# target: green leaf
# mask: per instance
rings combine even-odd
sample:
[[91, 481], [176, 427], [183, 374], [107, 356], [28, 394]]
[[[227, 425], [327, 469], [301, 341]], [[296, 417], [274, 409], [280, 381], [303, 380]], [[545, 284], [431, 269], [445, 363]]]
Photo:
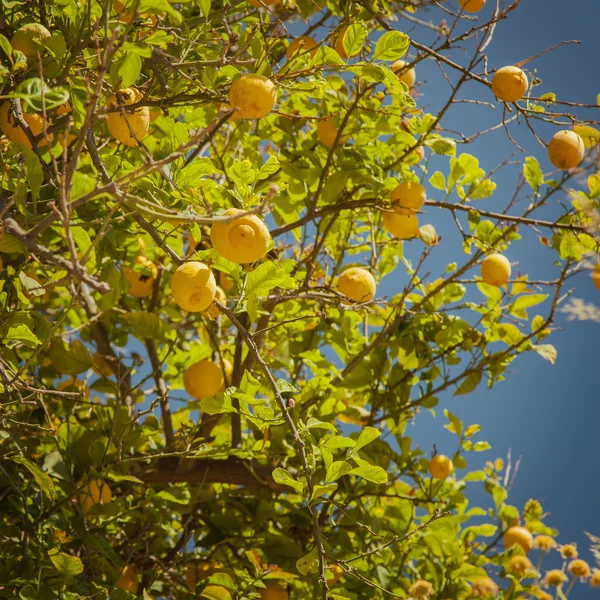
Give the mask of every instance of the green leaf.
[[361, 24], [356, 23], [349, 26], [345, 33], [343, 41], [343, 47], [347, 57], [351, 57], [357, 55], [362, 49], [366, 40], [367, 34], [365, 27]]
[[316, 573], [318, 568], [319, 562], [319, 557], [318, 548], [315, 546], [308, 554], [301, 558], [296, 562], [296, 566], [298, 570], [302, 575], [306, 576], [309, 572]]
[[338, 485], [335, 483], [324, 485], [315, 485], [309, 502], [312, 503], [316, 500], [322, 497], [330, 494], [337, 489]]
[[211, 159], [207, 157], [199, 157], [179, 171], [176, 180], [177, 184], [182, 187], [190, 187], [194, 188], [199, 186], [205, 175], [211, 174], [216, 171]]
[[130, 87], [136, 80], [141, 72], [142, 64], [142, 60], [139, 54], [133, 51], [127, 51], [111, 65], [110, 72], [111, 80], [114, 86], [122, 89]]
[[67, 89], [62, 87], [51, 88], [39, 78], [29, 78], [19, 84], [16, 88], [14, 94], [9, 95], [12, 97], [21, 98], [24, 102], [24, 108], [28, 107], [39, 113], [44, 110], [49, 110], [57, 107], [69, 100], [69, 93]]
[[22, 148], [22, 152], [25, 158], [25, 170], [27, 182], [33, 202], [37, 202], [40, 190], [44, 181], [44, 175], [42, 166], [38, 158], [34, 152], [26, 148]]
[[15, 456], [10, 459], [16, 463], [23, 465], [33, 476], [45, 496], [53, 503], [55, 499], [55, 489], [54, 484], [50, 477], [45, 473], [34, 463], [22, 456]]
[[292, 289], [295, 287], [294, 280], [284, 272], [282, 267], [279, 264], [271, 262], [267, 262], [260, 265], [253, 271], [248, 274], [246, 281], [245, 291], [248, 296], [254, 294], [258, 296], [264, 296], [268, 295], [270, 291], [276, 287], [287, 289]]
[[80, 340], [76, 340], [70, 345], [60, 338], [55, 337], [51, 341], [49, 351], [50, 360], [58, 372], [62, 374], [76, 375], [85, 371], [94, 366], [89, 352]]
[[429, 181], [430, 185], [434, 188], [443, 191], [447, 191], [446, 184], [444, 175], [440, 171], [436, 171], [430, 178]]
[[232, 598], [231, 593], [225, 588], [221, 586], [211, 585], [207, 585], [201, 592], [200, 597], [209, 600], [231, 600]]
[[348, 473], [351, 475], [355, 475], [375, 484], [382, 484], [388, 482], [388, 474], [383, 468], [373, 465], [362, 465], [353, 469]]
[[142, 311], [130, 313], [123, 315], [123, 319], [129, 323], [133, 327], [134, 333], [140, 340], [150, 339], [165, 342], [174, 338], [175, 333], [169, 324], [164, 321], [155, 313], [149, 313]]
[[475, 390], [479, 384], [482, 378], [482, 370], [477, 370], [466, 377], [461, 384], [456, 390], [453, 395], [455, 396], [464, 395], [469, 393]]
[[272, 475], [275, 482], [284, 485], [291, 487], [295, 490], [300, 494], [304, 493], [303, 492], [304, 486], [301, 482], [296, 481], [288, 471], [282, 468], [278, 467], [273, 471]]
[[262, 180], [266, 179], [275, 173], [281, 168], [280, 163], [278, 159], [275, 155], [271, 155], [261, 168], [257, 176], [257, 180]]
[[377, 42], [374, 53], [373, 58], [375, 60], [395, 61], [405, 55], [410, 45], [410, 38], [405, 34], [398, 31], [388, 31], [381, 36]]
[[332, 482], [347, 474], [352, 470], [352, 466], [348, 462], [344, 461], [336, 461], [331, 464], [327, 470], [325, 480], [328, 482]]
[[381, 433], [378, 429], [370, 426], [367, 426], [362, 429], [350, 456], [352, 456], [358, 453], [358, 451], [379, 437], [380, 437]]
[[535, 157], [531, 156], [525, 159], [523, 170], [524, 177], [529, 185], [536, 194], [544, 181], [543, 173], [540, 167], [538, 160]]
[[532, 349], [534, 350], [541, 356], [552, 364], [554, 364], [556, 360], [557, 356], [557, 351], [555, 347], [551, 344], [543, 344], [539, 345], [531, 345]]
[[449, 421], [451, 425], [451, 429], [449, 426], [445, 427], [460, 437], [462, 436], [463, 430], [463, 425], [462, 421], [445, 408], [444, 413], [446, 417]]
[[545, 294], [530, 294], [520, 296], [508, 307], [509, 313], [518, 318], [527, 319], [527, 314], [526, 309], [537, 305], [545, 301], [549, 295]]
[[313, 417], [309, 417], [306, 427], [310, 429], [312, 428], [317, 429], [324, 429], [334, 432], [332, 433], [337, 433], [337, 429], [335, 425], [331, 423], [321, 421]]
[[435, 154], [444, 155], [455, 157], [456, 153], [456, 142], [449, 138], [439, 138], [428, 144]]
[[474, 471], [469, 473], [464, 476], [463, 480], [467, 482], [475, 482], [484, 481], [488, 478], [487, 477], [486, 473], [483, 471]]
[[25, 254], [27, 251], [26, 247], [19, 241], [11, 235], [5, 234], [0, 237], [0, 252], [5, 253], [14, 253]]
[[50, 554], [50, 559], [57, 571], [66, 578], [70, 578], [83, 572], [83, 562], [77, 557], [62, 553], [57, 553], [55, 554]]

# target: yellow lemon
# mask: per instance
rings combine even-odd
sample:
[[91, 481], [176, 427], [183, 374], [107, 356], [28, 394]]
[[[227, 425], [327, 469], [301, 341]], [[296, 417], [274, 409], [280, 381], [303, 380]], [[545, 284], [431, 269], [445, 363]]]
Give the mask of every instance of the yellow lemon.
[[594, 269], [592, 272], [592, 280], [595, 287], [599, 290], [600, 290], [600, 264], [598, 264]]
[[484, 6], [487, 0], [459, 0], [459, 4], [465, 12], [475, 13], [480, 11]]
[[90, 481], [87, 485], [83, 487], [78, 497], [79, 504], [83, 513], [86, 514], [97, 504], [106, 504], [112, 501], [112, 493], [107, 483], [99, 479], [95, 479]]
[[139, 587], [138, 575], [136, 570], [132, 566], [127, 565], [122, 570], [118, 579], [115, 584], [115, 586], [125, 590], [133, 594], [137, 594]]
[[292, 58], [295, 55], [299, 56], [308, 54], [313, 58], [317, 52], [318, 48], [317, 49], [318, 43], [311, 36], [299, 36], [290, 43], [286, 50], [286, 56], [288, 60]]
[[399, 59], [392, 63], [391, 68], [401, 82], [405, 83], [410, 90], [414, 85], [416, 81], [416, 72], [413, 67], [409, 68], [407, 67], [408, 63], [401, 59]]
[[[320, 142], [325, 145], [329, 147], [333, 146], [335, 142], [336, 138], [338, 134], [338, 128], [336, 127], [332, 117], [327, 118], [319, 121], [317, 127], [317, 137]], [[341, 138], [338, 143], [344, 143]]]
[[415, 237], [419, 234], [419, 223], [417, 215], [412, 210], [395, 207], [393, 211], [384, 211], [382, 218], [383, 227], [393, 236], [403, 240]]
[[493, 254], [489, 255], [481, 262], [481, 276], [485, 283], [492, 286], [500, 287], [508, 282], [511, 274], [511, 265], [507, 258], [497, 252]]
[[[13, 142], [21, 145], [31, 150], [32, 146], [25, 132], [20, 126], [10, 111], [10, 102], [5, 100], [0, 107], [0, 130]], [[43, 133], [44, 127], [44, 120], [42, 116], [37, 114], [32, 114], [23, 112], [23, 117], [32, 133], [35, 137], [39, 136]], [[38, 140], [38, 146], [43, 146], [48, 143], [44, 136]], [[48, 133], [48, 138], [51, 142], [54, 136]]]
[[248, 119], [258, 119], [267, 116], [273, 109], [276, 103], [277, 97], [277, 91], [273, 82], [265, 76], [257, 74], [248, 74], [240, 77], [233, 82], [229, 92], [229, 102], [232, 107], [238, 109], [239, 116]]
[[519, 545], [525, 553], [528, 553], [531, 549], [533, 545], [533, 535], [525, 527], [519, 526], [515, 526], [508, 528], [503, 537], [504, 547], [508, 549], [515, 545]]
[[421, 209], [426, 199], [426, 189], [418, 183], [410, 181], [412, 182], [401, 182], [391, 193], [391, 199], [393, 203], [402, 208], [417, 211]]
[[526, 92], [529, 84], [528, 79], [524, 71], [517, 67], [513, 66], [507, 66], [499, 69], [494, 75], [492, 81], [492, 90], [495, 96], [500, 100], [506, 102], [515, 102], [521, 99]]
[[123, 267], [123, 273], [129, 284], [129, 292], [132, 296], [140, 298], [148, 296], [152, 293], [154, 282], [158, 274], [158, 270], [155, 264], [143, 255], [139, 255], [135, 261], [136, 269], [129, 267]]
[[201, 399], [207, 397], [213, 397], [218, 393], [225, 389], [225, 384], [223, 370], [219, 364], [213, 362], [208, 359], [204, 359], [193, 364], [184, 370], [183, 381], [185, 389], [190, 395], [197, 399]]
[[[213, 224], [210, 232], [211, 242], [218, 254], [227, 260], [240, 264], [252, 263], [261, 258], [267, 253], [272, 239], [268, 229], [258, 216], [253, 214], [247, 214], [229, 222]], [[221, 216], [232, 216], [245, 212], [238, 209], [232, 208], [225, 211]]]
[[453, 462], [450, 458], [444, 455], [438, 454], [431, 459], [428, 466], [429, 471], [432, 477], [439, 479], [445, 479], [451, 475], [454, 469]]
[[[125, 115], [116, 97], [112, 96], [109, 100], [109, 103], [114, 110], [107, 115], [107, 124], [109, 131], [114, 138], [124, 144], [130, 147], [134, 147], [144, 138], [148, 131], [150, 122], [150, 115], [148, 107], [138, 107], [132, 112], [125, 110]], [[118, 95], [124, 107], [137, 103], [141, 98], [139, 91], [131, 88], [118, 91]], [[135, 137], [132, 135], [131, 131], [134, 133]]]
[[216, 293], [216, 282], [212, 271], [203, 263], [195, 261], [191, 261], [183, 264], [176, 269], [171, 281], [171, 289], [173, 297], [178, 306], [189, 312], [200, 312], [207, 309], [213, 301]]
[[577, 167], [583, 159], [585, 151], [584, 143], [581, 137], [576, 132], [568, 130], [564, 130], [556, 133], [551, 140], [548, 146], [548, 154], [550, 162], [558, 169], [566, 170]]
[[358, 267], [350, 267], [341, 274], [337, 286], [337, 290], [346, 297], [356, 302], [367, 302], [373, 299], [376, 289], [376, 282], [372, 274], [364, 268]]
[[265, 581], [266, 588], [260, 590], [260, 594], [261, 600], [288, 600], [289, 596], [287, 590], [280, 585], [274, 581]]
[[11, 44], [14, 50], [19, 50], [29, 59], [36, 58], [38, 51], [40, 52], [44, 49], [41, 44], [42, 40], [49, 38], [51, 34], [46, 27], [38, 23], [31, 23], [22, 26], [15, 32], [11, 40]]

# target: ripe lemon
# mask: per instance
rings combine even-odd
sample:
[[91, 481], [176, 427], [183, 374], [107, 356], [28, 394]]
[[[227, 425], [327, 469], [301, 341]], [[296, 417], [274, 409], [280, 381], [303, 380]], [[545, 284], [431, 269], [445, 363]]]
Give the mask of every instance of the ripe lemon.
[[356, 302], [368, 302], [374, 298], [376, 289], [376, 282], [372, 274], [364, 268], [358, 267], [350, 267], [341, 274], [337, 286], [337, 290], [346, 297]]
[[[252, 263], [261, 258], [268, 252], [272, 240], [269, 230], [256, 214], [247, 214], [231, 221], [224, 223], [214, 223], [211, 228], [210, 235], [212, 245], [219, 255], [232, 262], [240, 264]], [[238, 209], [232, 208], [224, 211], [223, 216], [232, 216], [245, 212]]]
[[238, 109], [239, 116], [248, 119], [258, 119], [267, 116], [273, 109], [276, 103], [277, 97], [277, 91], [273, 82], [265, 76], [257, 74], [248, 74], [240, 77], [233, 82], [229, 92], [229, 102], [232, 107]]
[[154, 282], [158, 274], [158, 270], [155, 264], [143, 255], [139, 255], [136, 259], [134, 264], [138, 266], [138, 270], [131, 267], [123, 267], [123, 273], [129, 284], [129, 292], [132, 296], [140, 298], [148, 296], [152, 293]]
[[[138, 145], [138, 140], [142, 140], [148, 132], [150, 121], [149, 107], [138, 107], [132, 112], [126, 110], [124, 115], [118, 101], [115, 96], [111, 96], [109, 103], [114, 110], [107, 115], [107, 124], [109, 131], [114, 138], [124, 144], [130, 147], [134, 147]], [[117, 92], [123, 106], [127, 106], [132, 105], [140, 101], [141, 95], [138, 91], [132, 88], [128, 88]], [[136, 137], [131, 134], [132, 130]]]
[[489, 255], [481, 262], [481, 276], [485, 283], [492, 286], [500, 287], [508, 282], [511, 274], [511, 265], [507, 258], [497, 252], [493, 254]]
[[503, 538], [505, 548], [508, 549], [515, 545], [519, 545], [525, 553], [528, 553], [531, 549], [533, 545], [533, 535], [525, 527], [519, 526], [513, 526], [506, 531]]
[[289, 61], [294, 55], [300, 56], [308, 53], [312, 57], [314, 57], [318, 49], [318, 42], [309, 36], [299, 36], [290, 43], [286, 50], [286, 56]]
[[414, 85], [416, 81], [416, 72], [414, 68], [407, 68], [408, 63], [401, 59], [399, 59], [392, 63], [391, 68], [401, 82], [405, 83], [410, 90]]
[[213, 301], [216, 293], [216, 282], [212, 271], [203, 263], [195, 261], [190, 261], [178, 267], [173, 276], [171, 282], [171, 289], [173, 297], [178, 306], [189, 312], [200, 312], [207, 309]]
[[484, 6], [487, 0], [459, 0], [459, 4], [465, 12], [475, 13], [480, 11]]
[[600, 290], [600, 264], [596, 265], [596, 266], [592, 272], [592, 280], [595, 287], [599, 290]]
[[[336, 127], [332, 117], [327, 118], [319, 121], [317, 127], [317, 137], [320, 142], [325, 145], [329, 147], [333, 146], [335, 142], [338, 132], [338, 128]], [[338, 143], [343, 143], [341, 138]]]
[[[0, 130], [13, 142], [21, 145], [31, 150], [32, 146], [25, 132], [20, 126], [10, 111], [10, 102], [5, 100], [0, 107]], [[36, 137], [42, 134], [44, 129], [44, 120], [42, 116], [37, 114], [32, 114], [23, 112], [23, 117], [30, 129], [33, 135]], [[38, 146], [43, 146], [48, 143], [44, 136], [38, 140]], [[48, 138], [51, 142], [54, 136], [48, 133]]]
[[576, 132], [568, 130], [564, 130], [556, 133], [551, 140], [548, 146], [548, 154], [550, 162], [558, 169], [566, 170], [577, 167], [583, 159], [585, 151], [584, 143], [581, 137]]
[[19, 50], [29, 59], [36, 58], [38, 52], [44, 50], [41, 41], [52, 36], [46, 27], [38, 23], [31, 23], [22, 26], [15, 32], [11, 40], [11, 44], [14, 50]]
[[224, 375], [222, 367], [218, 364], [213, 362], [208, 359], [204, 359], [193, 364], [184, 370], [183, 381], [185, 389], [191, 396], [197, 399], [201, 399], [207, 397], [213, 397], [218, 393], [225, 389]]
[[417, 215], [412, 210], [395, 207], [394, 211], [384, 211], [382, 218], [383, 227], [393, 236], [403, 240], [415, 237], [419, 234], [419, 224]]
[[432, 477], [439, 479], [445, 479], [451, 475], [454, 469], [453, 462], [450, 458], [444, 455], [440, 455], [438, 454], [431, 459], [428, 466], [429, 471]]
[[507, 66], [499, 69], [494, 75], [492, 82], [492, 90], [495, 96], [500, 100], [506, 102], [515, 102], [521, 99], [526, 92], [529, 84], [528, 79], [524, 71], [517, 67], [513, 66]]
[[261, 600], [288, 600], [289, 596], [287, 590], [277, 583], [273, 581], [265, 581], [266, 588], [260, 590]]
[[97, 504], [106, 504], [112, 501], [112, 493], [107, 483], [99, 479], [95, 479], [90, 481], [87, 485], [83, 487], [78, 497], [79, 504], [83, 513], [86, 514]]
[[138, 575], [136, 570], [132, 566], [126, 565], [123, 569], [118, 579], [115, 584], [115, 586], [123, 589], [133, 594], [137, 594], [139, 587]]
[[393, 203], [402, 208], [417, 211], [421, 209], [426, 199], [426, 189], [418, 183], [410, 181], [412, 182], [401, 182], [391, 193], [391, 199]]

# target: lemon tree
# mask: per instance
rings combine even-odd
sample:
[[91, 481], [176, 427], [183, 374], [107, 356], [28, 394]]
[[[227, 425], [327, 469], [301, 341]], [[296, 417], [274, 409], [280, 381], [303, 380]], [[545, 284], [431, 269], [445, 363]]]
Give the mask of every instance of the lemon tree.
[[[566, 541], [580, 532], [557, 532], [537, 499], [517, 506], [508, 498], [511, 464], [490, 454], [483, 467], [474, 454], [490, 450], [478, 424], [461, 422], [449, 409], [448, 399], [500, 384], [524, 352], [554, 363], [553, 321], [576, 275], [598, 281], [598, 140], [590, 105], [546, 89], [534, 55], [514, 65], [488, 61], [495, 29], [510, 21], [517, 5], [473, 0], [430, 2], [267, 0], [49, 0], [37, 2], [2, 0], [0, 39], [0, 259], [0, 598], [279, 600], [443, 599], [568, 597], [582, 584], [600, 586], [600, 574], [591, 563], [600, 543], [593, 537], [590, 557]], [[469, 142], [504, 132], [513, 143], [520, 167], [510, 190], [497, 191], [497, 173], [483, 169]], [[419, 447], [411, 434], [426, 412], [436, 413], [455, 438], [455, 452]], [[488, 108], [489, 126], [474, 135], [450, 130], [446, 121], [455, 104], [466, 99]], [[549, 249], [543, 277], [514, 268], [524, 239], [536, 239]], [[424, 97], [421, 75], [433, 64], [444, 74], [445, 97]], [[536, 152], [524, 153], [514, 137], [530, 137]], [[474, 504], [472, 492], [483, 489], [488, 500]], [[448, 239], [460, 240], [457, 256], [447, 250]]]

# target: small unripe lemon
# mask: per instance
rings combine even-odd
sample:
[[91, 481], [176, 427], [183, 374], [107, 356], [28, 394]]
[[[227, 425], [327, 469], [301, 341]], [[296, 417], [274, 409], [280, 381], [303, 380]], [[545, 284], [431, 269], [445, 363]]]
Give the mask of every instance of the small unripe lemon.
[[201, 399], [207, 397], [213, 397], [218, 393], [224, 390], [225, 385], [222, 367], [218, 364], [213, 362], [208, 359], [204, 359], [193, 364], [185, 369], [183, 377], [184, 386], [187, 392], [196, 399]]
[[312, 57], [314, 57], [318, 49], [318, 43], [311, 36], [299, 36], [290, 43], [286, 50], [286, 56], [289, 60], [295, 55], [299, 56], [308, 54]]
[[266, 588], [260, 590], [261, 600], [289, 600], [289, 596], [287, 590], [277, 583], [273, 581], [265, 581]]
[[496, 287], [500, 287], [508, 282], [511, 274], [511, 265], [507, 258], [497, 252], [493, 254], [489, 255], [481, 262], [481, 276], [485, 283]]
[[459, 4], [465, 12], [475, 13], [480, 11], [484, 6], [487, 0], [459, 0]]
[[411, 182], [401, 182], [391, 193], [391, 199], [393, 203], [402, 208], [417, 211], [421, 209], [426, 199], [426, 189], [418, 183], [410, 181]]
[[107, 483], [98, 479], [94, 479], [84, 486], [79, 494], [78, 499], [82, 512], [86, 514], [97, 504], [106, 504], [112, 501], [112, 493]]
[[533, 543], [533, 536], [525, 527], [519, 526], [513, 526], [506, 531], [503, 538], [505, 548], [508, 549], [515, 545], [519, 545], [526, 554], [532, 549]]
[[438, 454], [431, 459], [428, 466], [429, 471], [432, 477], [439, 479], [445, 479], [451, 475], [454, 469], [453, 462], [448, 456]]
[[[21, 145], [31, 150], [32, 146], [25, 132], [20, 126], [10, 111], [10, 101], [4, 101], [0, 107], [0, 130], [13, 142]], [[42, 134], [44, 129], [44, 118], [40, 115], [23, 112], [23, 117], [33, 135], [36, 137]], [[48, 145], [44, 136], [37, 141], [38, 146]], [[51, 142], [54, 136], [48, 133], [48, 138]]]
[[273, 109], [276, 103], [277, 97], [277, 91], [273, 82], [265, 76], [258, 74], [248, 74], [242, 76], [235, 80], [231, 86], [229, 93], [229, 102], [232, 107], [238, 109], [239, 116], [248, 119], [258, 119], [267, 116]]
[[52, 36], [46, 27], [37, 23], [31, 23], [22, 26], [15, 32], [11, 40], [11, 44], [14, 50], [19, 50], [29, 59], [36, 58], [38, 52], [44, 50], [41, 41]]
[[200, 312], [206, 310], [211, 304], [215, 297], [217, 285], [213, 274], [209, 267], [203, 263], [195, 261], [191, 261], [183, 264], [178, 267], [173, 276], [171, 282], [171, 289], [173, 297], [178, 306], [189, 312]]
[[[317, 127], [317, 137], [320, 142], [325, 145], [329, 147], [333, 146], [337, 137], [338, 131], [332, 118], [331, 117], [319, 121]], [[343, 143], [343, 139], [339, 139], [339, 143]]]
[[154, 282], [158, 274], [158, 270], [155, 264], [143, 255], [139, 255], [135, 261], [135, 265], [142, 268], [138, 270], [130, 267], [123, 267], [123, 273], [129, 284], [129, 292], [132, 296], [140, 298], [148, 296], [152, 293]]
[[[137, 108], [132, 112], [125, 111], [125, 115], [118, 101], [113, 95], [109, 100], [109, 103], [114, 110], [107, 115], [107, 124], [109, 131], [114, 138], [124, 144], [130, 147], [134, 147], [138, 145], [138, 140], [142, 140], [146, 135], [148, 131], [150, 122], [150, 114], [147, 106]], [[132, 105], [140, 101], [141, 97], [140, 93], [131, 87], [117, 92], [123, 106], [127, 106]], [[136, 137], [131, 134], [132, 130]]]
[[382, 222], [384, 228], [395, 237], [403, 240], [415, 237], [419, 234], [419, 224], [417, 215], [411, 210], [397, 207], [392, 211], [383, 211]]
[[376, 289], [376, 282], [372, 274], [364, 268], [358, 267], [352, 267], [345, 270], [340, 276], [337, 286], [337, 290], [346, 297], [356, 302], [367, 302], [373, 299]]
[[585, 151], [584, 143], [581, 137], [576, 132], [568, 130], [564, 130], [556, 133], [551, 140], [548, 146], [548, 154], [550, 162], [558, 169], [566, 170], [577, 167], [583, 159]]
[[401, 82], [405, 83], [410, 90], [414, 85], [416, 81], [416, 72], [413, 67], [407, 68], [408, 63], [401, 59], [399, 59], [392, 63], [391, 68]]
[[124, 567], [117, 581], [116, 580], [115, 586], [123, 589], [133, 594], [137, 594], [139, 587], [138, 575], [136, 570], [132, 567], [128, 565]]
[[[269, 230], [256, 214], [247, 214], [229, 222], [223, 223], [214, 223], [211, 228], [210, 235], [212, 245], [220, 256], [234, 263], [243, 264], [251, 263], [263, 257], [268, 251], [272, 240]], [[245, 212], [238, 209], [232, 208], [225, 211], [222, 216], [233, 216]]]
[[515, 102], [521, 99], [526, 92], [529, 84], [528, 79], [524, 71], [517, 67], [513, 66], [507, 66], [499, 69], [494, 75], [492, 82], [492, 90], [495, 96], [500, 100], [506, 102]]
[[598, 264], [594, 269], [592, 272], [592, 280], [595, 287], [599, 290], [600, 290], [600, 264]]

